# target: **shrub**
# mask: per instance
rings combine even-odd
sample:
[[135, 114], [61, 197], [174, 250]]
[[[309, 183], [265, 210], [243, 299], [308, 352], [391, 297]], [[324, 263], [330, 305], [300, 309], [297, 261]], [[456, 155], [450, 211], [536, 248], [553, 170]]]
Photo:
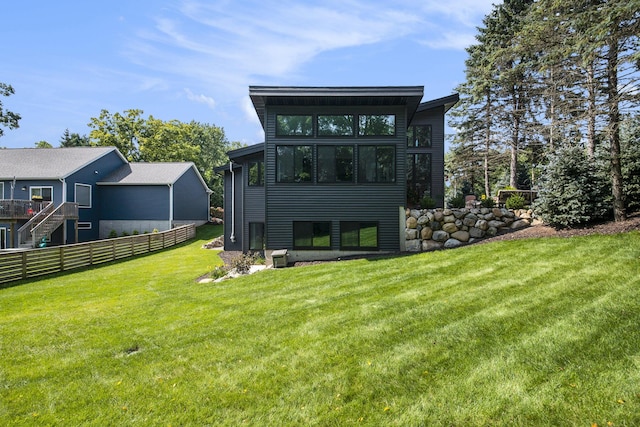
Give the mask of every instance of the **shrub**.
[[129, 233], [127, 231], [123, 231], [122, 233], [122, 237], [130, 236], [129, 235]]
[[459, 194], [449, 200], [449, 207], [454, 208], [464, 208], [465, 206], [465, 199], [463, 195]]
[[132, 235], [138, 235], [140, 234], [138, 230], [136, 229], [134, 229], [132, 233]]
[[429, 196], [425, 196], [421, 199], [420, 203], [420, 207], [423, 209], [432, 209], [436, 207], [436, 200]]
[[637, 143], [640, 141], [640, 117], [634, 119], [626, 118], [621, 127], [622, 138], [621, 155], [621, 167], [623, 178], [623, 190], [627, 208], [632, 211], [640, 210], [640, 144]]
[[235, 257], [231, 260], [231, 267], [235, 269], [239, 274], [246, 274], [250, 272], [251, 266], [256, 263], [256, 255], [252, 253], [242, 254]]
[[114, 230], [112, 229], [109, 234], [108, 237], [109, 238], [116, 238], [118, 237], [118, 233]]
[[221, 266], [216, 266], [209, 274], [209, 276], [214, 280], [225, 276], [228, 272], [225, 268]]
[[495, 205], [494, 199], [485, 195], [482, 195], [481, 198], [480, 203], [481, 207], [488, 208], [493, 208]]
[[515, 210], [516, 209], [521, 209], [524, 207], [525, 203], [525, 199], [522, 195], [518, 193], [514, 193], [506, 200], [505, 205], [506, 208]]
[[592, 162], [581, 147], [565, 147], [559, 149], [549, 158], [549, 162], [542, 175], [538, 197], [533, 206], [536, 213], [547, 223], [558, 228], [565, 228], [578, 226], [603, 218], [611, 212], [609, 180], [604, 177], [604, 168], [596, 166], [602, 162]]

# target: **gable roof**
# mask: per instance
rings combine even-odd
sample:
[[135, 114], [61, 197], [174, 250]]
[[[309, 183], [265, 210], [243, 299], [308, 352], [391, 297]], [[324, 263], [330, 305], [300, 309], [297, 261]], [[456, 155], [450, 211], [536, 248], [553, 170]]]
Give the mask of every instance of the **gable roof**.
[[121, 158], [124, 164], [128, 162], [115, 147], [71, 147], [69, 148], [37, 148], [15, 149], [0, 149], [0, 180], [10, 180], [14, 178], [23, 180], [36, 179], [63, 179], [78, 171], [104, 156], [115, 151]]
[[357, 87], [289, 87], [267, 86], [249, 86], [249, 94], [257, 114], [263, 127], [265, 123], [265, 109], [267, 105], [324, 105], [328, 106], [355, 105], [406, 105], [409, 111], [409, 120], [412, 116], [423, 96], [424, 86], [395, 86]]
[[184, 175], [189, 169], [193, 169], [201, 182], [208, 192], [210, 191], [200, 173], [192, 162], [167, 162], [165, 163], [132, 163], [124, 165], [113, 172], [96, 184], [101, 185], [171, 185], [176, 183], [180, 177]]

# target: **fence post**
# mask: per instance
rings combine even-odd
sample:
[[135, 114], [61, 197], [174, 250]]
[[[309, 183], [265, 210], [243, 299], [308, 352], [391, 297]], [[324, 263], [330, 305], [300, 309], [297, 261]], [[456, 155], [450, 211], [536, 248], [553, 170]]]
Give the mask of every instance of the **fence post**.
[[22, 252], [22, 278], [25, 279], [27, 278], [27, 251], [23, 251], [25, 252]]
[[64, 271], [64, 246], [60, 246], [59, 251], [59, 256], [60, 270], [61, 272]]

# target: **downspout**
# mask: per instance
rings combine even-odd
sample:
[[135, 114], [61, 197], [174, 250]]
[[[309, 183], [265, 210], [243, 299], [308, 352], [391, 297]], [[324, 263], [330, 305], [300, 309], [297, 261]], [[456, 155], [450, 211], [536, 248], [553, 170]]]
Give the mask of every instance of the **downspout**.
[[173, 203], [174, 195], [174, 191], [173, 184], [168, 184], [169, 190], [169, 229], [173, 229], [174, 212], [173, 207], [174, 201]]
[[233, 169], [233, 162], [230, 161], [229, 165], [231, 174], [231, 207], [232, 205], [231, 214], [231, 232], [230, 241], [234, 243], [236, 242], [235, 231], [235, 175]]
[[[62, 199], [61, 204], [64, 204], [67, 200], [67, 189], [66, 182], [65, 178], [61, 178], [59, 179], [62, 185]], [[66, 218], [63, 224], [63, 244], [67, 244], [67, 223]], [[53, 199], [50, 203], [54, 203]], [[36, 244], [36, 241], [32, 243]], [[55, 203], [54, 206], [55, 208]]]

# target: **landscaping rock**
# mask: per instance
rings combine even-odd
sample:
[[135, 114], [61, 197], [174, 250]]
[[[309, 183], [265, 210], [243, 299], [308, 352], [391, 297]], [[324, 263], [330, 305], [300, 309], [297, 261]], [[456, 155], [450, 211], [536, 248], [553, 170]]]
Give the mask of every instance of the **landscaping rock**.
[[444, 244], [444, 248], [448, 248], [447, 249], [458, 247], [461, 246], [462, 243], [458, 240], [453, 238], [449, 238]]
[[429, 251], [441, 249], [443, 247], [443, 243], [437, 242], [433, 240], [423, 240], [422, 243], [422, 250], [425, 251]]
[[431, 239], [433, 234], [433, 230], [429, 227], [425, 227], [420, 230], [421, 239], [424, 240], [429, 240]]
[[420, 252], [422, 245], [421, 246], [421, 242], [418, 238], [413, 240], [407, 240], [406, 243], [406, 251], [411, 252]]
[[457, 231], [451, 234], [451, 238], [455, 239], [461, 242], [468, 242], [470, 238], [470, 235], [468, 231]]
[[438, 230], [433, 232], [432, 239], [433, 240], [437, 242], [444, 242], [450, 238], [449, 233], [446, 232], [441, 230]]
[[416, 218], [412, 216], [410, 216], [406, 221], [406, 227], [412, 229], [418, 228], [417, 227], [418, 223]]
[[455, 232], [459, 230], [458, 229], [457, 226], [453, 223], [444, 223], [442, 227], [442, 230], [450, 234]]

